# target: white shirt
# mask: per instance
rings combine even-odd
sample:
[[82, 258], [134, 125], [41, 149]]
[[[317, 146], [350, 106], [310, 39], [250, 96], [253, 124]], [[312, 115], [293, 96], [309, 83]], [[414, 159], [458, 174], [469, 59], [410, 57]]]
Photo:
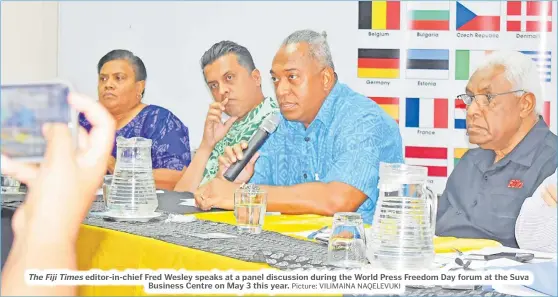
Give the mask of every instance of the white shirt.
[[525, 249], [544, 252], [556, 253], [557, 249], [557, 208], [549, 206], [543, 199], [541, 194], [548, 185], [553, 184], [557, 184], [557, 172], [544, 180], [534, 193], [532, 197], [526, 199], [523, 204], [518, 218], [516, 224], [516, 239], [518, 244], [521, 249]]

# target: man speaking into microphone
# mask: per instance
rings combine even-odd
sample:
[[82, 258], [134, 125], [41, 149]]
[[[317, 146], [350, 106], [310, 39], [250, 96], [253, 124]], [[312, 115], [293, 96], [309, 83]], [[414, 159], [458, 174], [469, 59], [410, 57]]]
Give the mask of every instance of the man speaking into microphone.
[[314, 214], [330, 216], [338, 212], [359, 211], [366, 223], [371, 223], [378, 195], [378, 182], [379, 162], [403, 163], [401, 137], [397, 123], [374, 102], [366, 97], [353, 91], [347, 86], [338, 82], [326, 36], [310, 30], [301, 30], [293, 33], [287, 37], [274, 57], [271, 74], [281, 112], [281, 118], [275, 131], [271, 133], [261, 148], [244, 167], [233, 183], [222, 176], [232, 164], [244, 158], [243, 150], [248, 149], [248, 143], [243, 142], [225, 149], [224, 155], [219, 158], [221, 169], [218, 177], [202, 187], [195, 194], [196, 204], [202, 209], [218, 208], [232, 210], [234, 206], [234, 193], [243, 182], [257, 184], [268, 193], [267, 211], [289, 214]]

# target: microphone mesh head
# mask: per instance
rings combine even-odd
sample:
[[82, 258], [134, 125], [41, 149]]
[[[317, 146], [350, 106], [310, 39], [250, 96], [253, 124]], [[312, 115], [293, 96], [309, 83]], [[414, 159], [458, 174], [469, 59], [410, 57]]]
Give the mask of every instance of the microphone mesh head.
[[273, 113], [271, 114], [265, 118], [260, 127], [269, 133], [273, 133], [276, 129], [280, 121], [280, 118], [279, 113]]

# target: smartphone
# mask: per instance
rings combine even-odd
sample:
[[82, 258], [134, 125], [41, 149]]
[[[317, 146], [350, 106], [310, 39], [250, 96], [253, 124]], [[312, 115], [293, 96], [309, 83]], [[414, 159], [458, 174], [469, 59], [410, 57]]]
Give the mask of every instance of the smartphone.
[[43, 160], [46, 148], [46, 143], [42, 131], [42, 126], [46, 123], [65, 123], [69, 126], [76, 148], [77, 144], [78, 113], [71, 108], [68, 102], [68, 98], [71, 88], [69, 84], [64, 82], [46, 82], [44, 83], [16, 84], [2, 85], [0, 99], [1, 107], [0, 112], [1, 122], [0, 120], [1, 136], [0, 147], [2, 154], [16, 160], [26, 162], [39, 163]]

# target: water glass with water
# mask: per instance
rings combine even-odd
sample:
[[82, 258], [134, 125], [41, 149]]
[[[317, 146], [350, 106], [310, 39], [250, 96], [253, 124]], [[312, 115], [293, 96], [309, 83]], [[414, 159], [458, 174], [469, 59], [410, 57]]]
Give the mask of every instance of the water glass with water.
[[333, 218], [332, 230], [329, 241], [328, 250], [328, 264], [340, 267], [349, 268], [357, 268], [362, 267], [368, 263], [366, 256], [366, 242], [363, 219], [359, 213], [349, 212], [344, 212], [342, 213], [336, 213]]
[[245, 185], [234, 192], [234, 214], [236, 219], [238, 231], [242, 233], [258, 234], [261, 233], [265, 217], [267, 202], [267, 192], [254, 185]]

